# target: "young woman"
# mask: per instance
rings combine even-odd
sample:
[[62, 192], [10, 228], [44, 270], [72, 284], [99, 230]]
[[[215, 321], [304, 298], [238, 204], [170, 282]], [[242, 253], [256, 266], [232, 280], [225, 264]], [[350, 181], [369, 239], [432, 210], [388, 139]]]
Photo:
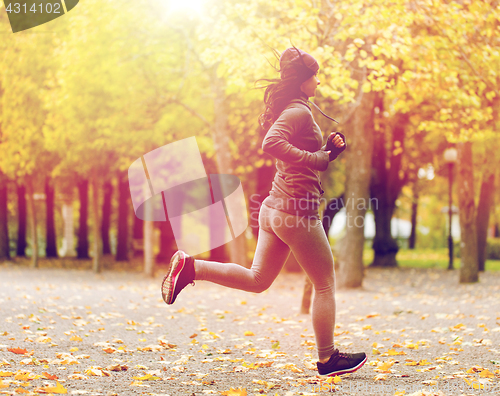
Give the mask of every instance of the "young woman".
[[167, 304], [173, 304], [182, 289], [196, 280], [204, 280], [237, 289], [258, 293], [268, 289], [281, 270], [291, 250], [311, 281], [315, 290], [312, 311], [312, 320], [319, 359], [317, 366], [319, 374], [332, 376], [357, 371], [367, 360], [365, 353], [341, 353], [334, 347], [335, 307], [335, 278], [332, 252], [318, 215], [319, 200], [324, 192], [321, 187], [320, 172], [326, 170], [330, 161], [334, 160], [346, 147], [344, 136], [334, 132], [328, 137], [326, 146], [322, 147], [322, 133], [314, 119], [308, 101], [308, 97], [313, 97], [320, 82], [317, 76], [319, 65], [311, 55], [294, 47], [284, 51], [280, 58], [280, 79], [270, 80], [264, 95], [265, 111], [260, 117], [261, 125], [268, 130], [262, 145], [263, 151], [275, 157], [277, 170], [269, 196], [264, 200], [259, 213], [259, 235], [252, 267], [248, 269], [236, 264], [221, 263], [194, 259], [180, 250], [173, 255], [169, 269], [162, 283], [162, 296]]

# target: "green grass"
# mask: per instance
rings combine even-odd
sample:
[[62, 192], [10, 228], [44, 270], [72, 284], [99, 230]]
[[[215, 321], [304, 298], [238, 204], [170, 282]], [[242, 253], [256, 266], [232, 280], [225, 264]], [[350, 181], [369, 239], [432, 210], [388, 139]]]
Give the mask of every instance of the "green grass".
[[[448, 251], [445, 247], [444, 249], [417, 249], [413, 250], [405, 249], [401, 249], [397, 254], [396, 258], [400, 267], [419, 268], [439, 268], [446, 269], [448, 266]], [[500, 260], [487, 260], [484, 268], [488, 271], [500, 271]], [[366, 267], [372, 262], [374, 253], [372, 249], [365, 249], [364, 251], [363, 260]], [[454, 268], [456, 269], [460, 268], [460, 258], [454, 258]]]

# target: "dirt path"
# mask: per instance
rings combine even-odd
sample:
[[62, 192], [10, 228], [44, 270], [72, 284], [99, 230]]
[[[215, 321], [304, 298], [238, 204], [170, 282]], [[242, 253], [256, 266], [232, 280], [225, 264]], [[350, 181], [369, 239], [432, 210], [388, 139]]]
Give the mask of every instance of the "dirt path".
[[337, 384], [316, 376], [314, 342], [310, 316], [298, 314], [304, 275], [282, 273], [269, 290], [260, 294], [241, 292], [202, 282], [186, 288], [172, 307], [163, 303], [159, 292], [161, 273], [152, 280], [135, 273], [106, 272], [100, 275], [81, 270], [35, 269], [0, 263], [0, 395], [62, 393], [78, 395], [202, 395], [206, 394], [259, 395], [320, 395], [335, 390], [336, 395], [462, 395], [497, 395], [500, 391], [500, 273], [488, 272], [481, 275], [480, 284], [458, 285], [458, 271], [401, 269], [393, 271], [371, 269], [367, 271], [363, 290], [338, 290], [336, 341], [340, 350], [348, 352], [365, 351], [369, 358], [364, 367], [351, 375], [342, 376]]

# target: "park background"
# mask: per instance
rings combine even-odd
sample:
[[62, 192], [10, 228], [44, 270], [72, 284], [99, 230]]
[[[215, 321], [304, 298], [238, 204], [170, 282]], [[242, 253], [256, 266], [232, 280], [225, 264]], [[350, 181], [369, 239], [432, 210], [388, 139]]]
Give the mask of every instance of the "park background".
[[[223, 247], [202, 256], [250, 266], [257, 234], [252, 196], [262, 201], [267, 195], [275, 172], [273, 159], [261, 152], [262, 134], [257, 119], [263, 108], [260, 78], [277, 78], [275, 50], [281, 52], [292, 44], [309, 52], [320, 62], [320, 85], [314, 102], [340, 122], [338, 126], [312, 110], [325, 135], [337, 129], [346, 135], [348, 148], [323, 174], [324, 199], [340, 210], [339, 199], [378, 204], [346, 206], [344, 217], [363, 220], [332, 236], [339, 286], [360, 287], [366, 266], [385, 267], [409, 266], [448, 267], [449, 208], [450, 190], [453, 206], [454, 268], [460, 271], [459, 282], [478, 282], [478, 271], [500, 269], [498, 168], [500, 81], [500, 15], [498, 1], [288, 1], [188, 0], [177, 3], [145, 1], [85, 1], [81, 1], [70, 13], [45, 24], [13, 35], [4, 5], [0, 5], [0, 260], [34, 266], [87, 266], [97, 272], [109, 268], [137, 269], [153, 274], [156, 265], [166, 263], [177, 248], [168, 222], [143, 222], [133, 214], [126, 171], [132, 162], [153, 149], [195, 135], [208, 173], [232, 173], [241, 179], [248, 203], [251, 226], [245, 234]], [[395, 229], [395, 219], [406, 220], [410, 226], [402, 237]], [[330, 218], [336, 211], [324, 211]], [[286, 268], [297, 269], [292, 261]]]

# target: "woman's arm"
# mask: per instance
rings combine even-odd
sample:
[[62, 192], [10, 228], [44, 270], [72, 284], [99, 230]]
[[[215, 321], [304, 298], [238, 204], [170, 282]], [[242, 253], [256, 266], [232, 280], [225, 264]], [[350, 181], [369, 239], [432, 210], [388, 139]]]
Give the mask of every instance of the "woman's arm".
[[310, 128], [312, 117], [305, 109], [294, 108], [284, 110], [277, 121], [271, 126], [264, 139], [262, 146], [263, 151], [284, 162], [311, 168], [315, 170], [323, 171], [327, 169], [329, 161], [329, 155], [327, 151], [319, 150], [315, 152], [310, 152], [306, 150], [301, 150], [290, 143], [292, 136], [305, 128]]

